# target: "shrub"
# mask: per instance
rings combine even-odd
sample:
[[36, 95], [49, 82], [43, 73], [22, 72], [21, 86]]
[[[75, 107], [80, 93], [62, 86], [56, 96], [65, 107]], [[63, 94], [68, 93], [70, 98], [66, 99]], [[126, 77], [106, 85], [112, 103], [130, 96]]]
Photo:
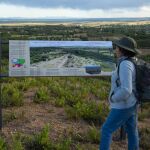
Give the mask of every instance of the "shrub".
[[94, 113], [96, 106], [96, 104], [91, 102], [90, 104], [88, 103], [86, 103], [78, 102], [74, 107], [76, 110], [79, 116], [80, 116], [84, 119], [86, 120], [90, 120], [95, 118], [95, 111]]
[[18, 90], [25, 91], [30, 88], [31, 84], [30, 86], [30, 81], [32, 80], [28, 79], [24, 79], [24, 80], [13, 82], [13, 83]]
[[21, 135], [18, 133], [14, 134], [12, 136], [13, 143], [12, 141], [12, 150], [24, 150], [24, 149], [21, 139]]
[[55, 106], [61, 107], [65, 105], [65, 98], [63, 97], [61, 98], [57, 98], [55, 101]]
[[53, 149], [52, 142], [50, 141], [49, 134], [49, 127], [50, 126], [46, 125], [39, 134], [35, 135], [27, 141], [26, 142], [26, 148], [32, 150], [48, 150]]
[[3, 124], [6, 124], [12, 121], [13, 120], [17, 119], [16, 113], [14, 112], [10, 112], [12, 113], [6, 113], [2, 115], [4, 115], [3, 118]]
[[100, 129], [98, 130], [94, 125], [94, 124], [91, 126], [90, 126], [86, 136], [87, 136], [87, 139], [89, 142], [99, 144], [100, 140]]
[[143, 111], [139, 113], [139, 115], [138, 119], [141, 121], [145, 119], [146, 118], [150, 118], [150, 108], [148, 109], [141, 110]]
[[86, 143], [99, 144], [100, 140], [100, 130], [97, 129], [93, 123], [91, 127], [90, 125], [88, 129], [86, 132], [81, 132], [73, 135], [73, 138], [74, 140], [79, 142]]
[[109, 109], [105, 105], [100, 103], [101, 104], [96, 104], [96, 103], [91, 101], [83, 102], [80, 101], [72, 107], [68, 107], [70, 106], [65, 107], [65, 110], [69, 118], [73, 119], [77, 119], [82, 118], [87, 121], [90, 122], [100, 123], [101, 125], [105, 119], [108, 113]]
[[2, 87], [2, 105], [3, 107], [14, 106], [19, 106], [23, 105], [23, 96], [22, 92], [19, 91], [14, 85], [15, 84], [3, 84]]
[[142, 150], [149, 150], [150, 148], [150, 142], [149, 144], [150, 140], [150, 128], [144, 128], [140, 130], [139, 134], [140, 136], [139, 135], [140, 139], [140, 147], [144, 149]]
[[94, 102], [86, 101], [88, 102], [80, 103], [80, 102], [75, 105], [75, 108], [79, 116], [80, 116], [84, 119], [88, 121], [93, 122], [102, 123], [104, 120], [106, 116], [107, 110], [108, 110], [107, 107], [105, 111], [105, 107], [101, 104], [97, 104]]
[[65, 111], [66, 113], [68, 118], [71, 119], [79, 119], [80, 117], [76, 111], [76, 109], [72, 107], [68, 106], [65, 107]]
[[49, 93], [47, 87], [43, 86], [41, 86], [36, 92], [34, 98], [34, 102], [37, 103], [45, 103], [49, 101]]
[[70, 150], [72, 142], [72, 140], [69, 136], [69, 138], [63, 138], [58, 142], [59, 143], [55, 145], [56, 150]]
[[4, 142], [4, 138], [3, 140], [1, 136], [0, 139], [0, 150], [7, 150], [7, 146], [5, 140]]

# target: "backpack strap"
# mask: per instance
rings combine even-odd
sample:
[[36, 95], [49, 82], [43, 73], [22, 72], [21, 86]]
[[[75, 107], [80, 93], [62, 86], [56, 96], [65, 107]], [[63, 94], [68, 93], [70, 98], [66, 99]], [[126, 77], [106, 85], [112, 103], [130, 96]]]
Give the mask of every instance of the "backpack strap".
[[[117, 78], [116, 82], [117, 88], [119, 85], [120, 78], [119, 75], [119, 71], [121, 62], [125, 60], [129, 60], [130, 61], [134, 64], [136, 73], [135, 82], [136, 80], [136, 89], [137, 87], [137, 69], [136, 60], [133, 59], [128, 57], [129, 58], [126, 58], [119, 62], [117, 69], [118, 80]], [[137, 99], [137, 103], [135, 104], [137, 104], [140, 109], [141, 107], [141, 113], [142, 111], [142, 102], [140, 96], [137, 92], [138, 91], [133, 90], [133, 92], [134, 94]]]
[[[137, 69], [135, 61], [131, 58], [128, 57], [119, 62], [117, 70], [118, 79], [117, 77], [116, 84], [118, 88], [120, 79], [119, 74], [120, 66], [121, 62], [124, 62], [122, 61], [127, 60], [133, 63], [135, 67], [136, 75], [135, 79], [137, 85], [137, 83]], [[141, 104], [140, 97], [139, 99], [139, 95], [134, 89], [133, 92], [138, 101], [139, 104]], [[137, 86], [136, 84], [136, 88]]]
[[131, 58], [128, 57], [124, 59], [119, 62], [117, 68], [117, 73], [118, 77], [116, 81], [117, 88], [119, 85], [120, 78], [119, 73], [121, 61], [122, 62], [126, 60], [128, 60], [132, 62], [133, 62]]

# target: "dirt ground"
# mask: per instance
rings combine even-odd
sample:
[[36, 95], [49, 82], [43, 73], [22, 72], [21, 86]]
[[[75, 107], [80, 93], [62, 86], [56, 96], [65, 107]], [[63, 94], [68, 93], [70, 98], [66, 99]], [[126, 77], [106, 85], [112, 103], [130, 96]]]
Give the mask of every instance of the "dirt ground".
[[[69, 130], [73, 131], [75, 133], [86, 133], [88, 129], [89, 125], [88, 123], [83, 120], [72, 120], [68, 119], [66, 114], [64, 110], [64, 108], [58, 107], [53, 106], [55, 105], [49, 104], [34, 104], [33, 99], [35, 92], [36, 91], [31, 89], [24, 93], [24, 100], [25, 102], [23, 106], [19, 107], [14, 107], [3, 109], [3, 113], [4, 117], [8, 114], [15, 114], [15, 115], [14, 119], [10, 120], [9, 121], [4, 123], [2, 131], [3, 135], [6, 137], [8, 144], [11, 140], [11, 135], [16, 132], [18, 132], [22, 133], [26, 135], [31, 135], [40, 132], [43, 127], [47, 124], [50, 124], [51, 128], [50, 136], [55, 142], [59, 137], [59, 136], [63, 134]], [[117, 150], [115, 149], [122, 150], [126, 150], [127, 148], [127, 141], [123, 141], [119, 142], [118, 140], [114, 140], [112, 144], [112, 150]], [[148, 127], [150, 128], [150, 119], [148, 119], [142, 122], [139, 122], [139, 128]], [[95, 149], [98, 149], [99, 144], [94, 144]], [[83, 144], [88, 147], [88, 143], [81, 143], [81, 145]]]

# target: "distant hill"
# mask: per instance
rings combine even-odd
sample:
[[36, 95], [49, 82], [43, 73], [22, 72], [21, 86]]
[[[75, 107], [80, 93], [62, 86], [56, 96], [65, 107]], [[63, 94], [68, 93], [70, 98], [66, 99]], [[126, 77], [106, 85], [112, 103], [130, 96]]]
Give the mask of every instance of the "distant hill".
[[150, 17], [146, 17], [142, 18], [41, 18], [37, 19], [33, 18], [29, 19], [25, 18], [0, 18], [0, 23], [15, 23], [20, 22], [18, 23], [27, 22], [31, 22], [38, 23], [44, 22], [46, 23], [57, 22], [61, 23], [59, 22], [102, 22], [100, 21], [105, 22], [111, 22], [115, 21], [119, 22], [120, 20], [120, 22], [124, 21], [122, 22], [128, 21], [126, 22], [135, 21], [150, 21]]

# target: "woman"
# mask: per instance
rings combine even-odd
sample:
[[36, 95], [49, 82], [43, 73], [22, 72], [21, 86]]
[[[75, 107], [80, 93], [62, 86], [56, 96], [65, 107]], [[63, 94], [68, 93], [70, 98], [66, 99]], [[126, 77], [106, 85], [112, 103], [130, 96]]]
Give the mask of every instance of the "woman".
[[128, 150], [138, 150], [139, 148], [139, 139], [138, 135], [137, 118], [137, 100], [135, 94], [134, 94], [136, 90], [136, 72], [134, 64], [129, 60], [137, 54], [139, 53], [135, 40], [129, 37], [124, 37], [117, 41], [114, 41], [113, 43], [115, 47], [115, 53], [118, 61], [117, 62], [118, 66], [116, 70], [112, 73], [111, 85], [111, 89], [109, 97], [110, 107], [111, 109], [109, 114], [105, 122], [102, 127], [101, 132], [101, 137], [100, 150], [109, 150], [110, 148], [111, 141], [113, 132], [123, 125], [125, 127], [128, 137]]

